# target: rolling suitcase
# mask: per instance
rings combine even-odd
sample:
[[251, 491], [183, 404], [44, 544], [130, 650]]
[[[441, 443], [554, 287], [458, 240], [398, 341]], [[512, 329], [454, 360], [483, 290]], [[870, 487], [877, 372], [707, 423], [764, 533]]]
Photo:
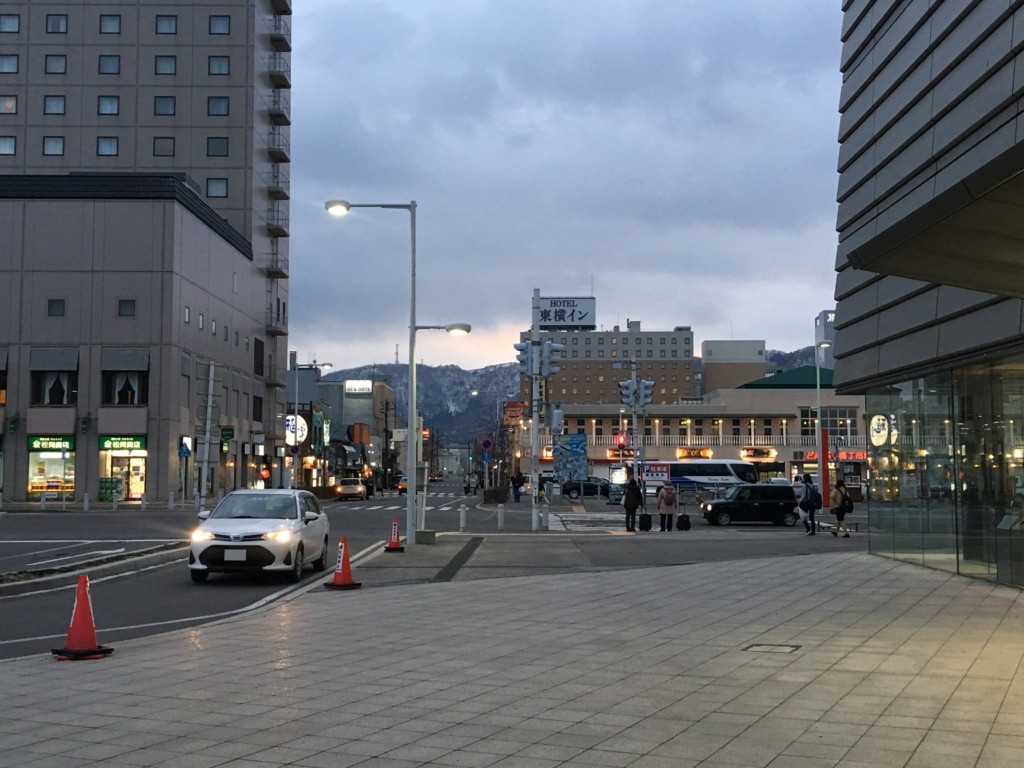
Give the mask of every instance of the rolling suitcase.
[[652, 524], [652, 517], [650, 513], [643, 512], [638, 515], [638, 527], [640, 531], [646, 532], [651, 530]]
[[690, 529], [691, 525], [690, 519], [688, 513], [681, 513], [678, 515], [677, 526], [677, 530], [682, 531], [686, 531]]

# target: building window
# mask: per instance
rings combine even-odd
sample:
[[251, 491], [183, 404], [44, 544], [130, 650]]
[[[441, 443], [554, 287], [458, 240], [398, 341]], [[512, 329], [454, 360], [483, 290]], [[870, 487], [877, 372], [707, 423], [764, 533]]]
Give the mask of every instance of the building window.
[[30, 405], [73, 405], [77, 403], [78, 385], [77, 379], [78, 375], [77, 371], [31, 371], [31, 380]]
[[98, 59], [98, 70], [100, 74], [120, 74], [120, 55], [100, 55]]
[[153, 154], [156, 157], [173, 157], [175, 154], [175, 137], [154, 137]]
[[198, 327], [201, 331], [205, 328], [205, 317], [203, 313], [198, 313]]
[[225, 35], [230, 34], [230, 16], [224, 15], [211, 15], [209, 18], [209, 34], [214, 35]]
[[16, 155], [16, 141], [15, 137], [9, 136], [0, 136], [0, 155]]
[[207, 157], [228, 157], [228, 137], [207, 137]]
[[175, 98], [174, 96], [158, 96], [154, 98], [154, 115], [174, 115], [176, 107]]
[[53, 115], [61, 115], [65, 114], [65, 107], [66, 101], [64, 96], [44, 96], [43, 105], [43, 110], [44, 114]]
[[0, 114], [17, 114], [17, 95], [5, 95], [0, 97]]
[[190, 307], [185, 305], [184, 310], [184, 316], [183, 314], [185, 324], [190, 324]]
[[101, 14], [99, 18], [99, 32], [102, 34], [120, 34], [121, 30], [121, 16], [112, 14]]
[[117, 371], [102, 371], [102, 382], [101, 403], [105, 405], [128, 406], [144, 405], [148, 403], [148, 371]]
[[65, 316], [66, 303], [66, 299], [47, 299], [47, 315], [50, 317], [61, 317]]
[[253, 395], [252, 404], [252, 420], [258, 422], [263, 422], [263, 397]]
[[253, 371], [255, 375], [264, 376], [264, 343], [262, 339], [254, 339], [253, 349], [254, 361], [254, 367]]
[[18, 33], [20, 30], [20, 14], [0, 14], [0, 33]]
[[18, 56], [15, 54], [4, 54], [0, 56], [0, 73], [9, 74], [18, 73], [19, 69], [18, 64]]
[[48, 14], [46, 17], [46, 32], [49, 34], [67, 34], [67, 14]]
[[208, 75], [230, 75], [230, 58], [227, 56], [210, 56], [208, 60]]
[[45, 56], [44, 63], [44, 70], [46, 74], [66, 74], [66, 56], [61, 54], [50, 54]]
[[207, 189], [207, 197], [214, 198], [222, 198], [227, 197], [227, 178], [208, 178], [206, 183]]
[[118, 155], [118, 137], [97, 137], [97, 156], [114, 156]]
[[118, 317], [136, 317], [136, 299], [118, 299]]
[[212, 96], [208, 98], [208, 116], [225, 116], [229, 115], [229, 97], [225, 96]]
[[211, 319], [211, 335], [216, 336], [217, 332], [217, 323], [215, 319]]
[[98, 96], [98, 115], [119, 115], [119, 96]]
[[176, 74], [176, 56], [172, 55], [161, 55], [155, 57], [155, 74], [160, 75], [172, 75]]
[[156, 34], [176, 34], [177, 28], [177, 16], [173, 15], [156, 15]]
[[42, 151], [44, 156], [62, 156], [64, 153], [64, 136], [47, 136], [43, 138], [43, 147]]

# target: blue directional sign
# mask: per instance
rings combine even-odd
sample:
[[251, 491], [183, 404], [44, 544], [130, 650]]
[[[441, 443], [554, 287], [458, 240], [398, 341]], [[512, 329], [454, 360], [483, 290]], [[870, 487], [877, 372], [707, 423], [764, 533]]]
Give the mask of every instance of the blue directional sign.
[[183, 444], [179, 447], [178, 453], [178, 457], [183, 458], [187, 458], [191, 456], [191, 451], [187, 445]]

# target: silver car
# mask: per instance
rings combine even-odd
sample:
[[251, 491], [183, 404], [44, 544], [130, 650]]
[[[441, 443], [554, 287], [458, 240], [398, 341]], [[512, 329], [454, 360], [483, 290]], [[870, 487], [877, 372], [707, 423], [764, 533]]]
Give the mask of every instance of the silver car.
[[317, 571], [325, 570], [328, 560], [329, 522], [316, 497], [308, 491], [288, 489], [275, 490], [240, 490], [229, 493], [213, 511], [203, 510], [198, 516], [202, 522], [192, 533], [188, 565], [193, 582], [204, 582], [211, 572], [229, 572], [250, 571], [286, 573], [292, 582], [300, 582], [304, 568], [308, 565]]

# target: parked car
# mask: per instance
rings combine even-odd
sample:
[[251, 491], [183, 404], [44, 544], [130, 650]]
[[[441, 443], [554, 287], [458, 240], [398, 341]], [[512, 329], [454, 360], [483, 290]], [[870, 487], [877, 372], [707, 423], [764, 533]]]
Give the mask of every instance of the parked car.
[[571, 480], [563, 482], [562, 487], [562, 493], [569, 498], [576, 499], [582, 496], [594, 496], [609, 497], [610, 489], [610, 482], [606, 479], [593, 476], [588, 476], [582, 480]]
[[399, 495], [404, 495], [407, 491], [408, 483], [408, 479], [406, 475], [402, 475], [398, 482], [397, 488]]
[[373, 488], [369, 481], [363, 478], [356, 477], [352, 478], [341, 478], [335, 488], [336, 495], [339, 500], [350, 499], [357, 499], [364, 500], [373, 495]]
[[246, 571], [285, 573], [293, 583], [300, 581], [306, 565], [319, 572], [327, 568], [329, 522], [316, 497], [308, 491], [292, 489], [271, 490], [240, 490], [229, 493], [212, 511], [202, 510], [197, 517], [203, 522], [192, 532], [188, 563], [193, 582], [205, 582], [210, 573]]
[[438, 473], [431, 473], [428, 477], [428, 482], [439, 482], [442, 480], [442, 476]]
[[797, 499], [792, 486], [767, 483], [761, 484], [747, 484], [731, 487], [723, 498], [706, 500], [700, 503], [700, 515], [712, 525], [728, 525], [734, 522], [770, 522], [777, 525], [794, 526], [799, 519], [799, 514], [796, 508]]

